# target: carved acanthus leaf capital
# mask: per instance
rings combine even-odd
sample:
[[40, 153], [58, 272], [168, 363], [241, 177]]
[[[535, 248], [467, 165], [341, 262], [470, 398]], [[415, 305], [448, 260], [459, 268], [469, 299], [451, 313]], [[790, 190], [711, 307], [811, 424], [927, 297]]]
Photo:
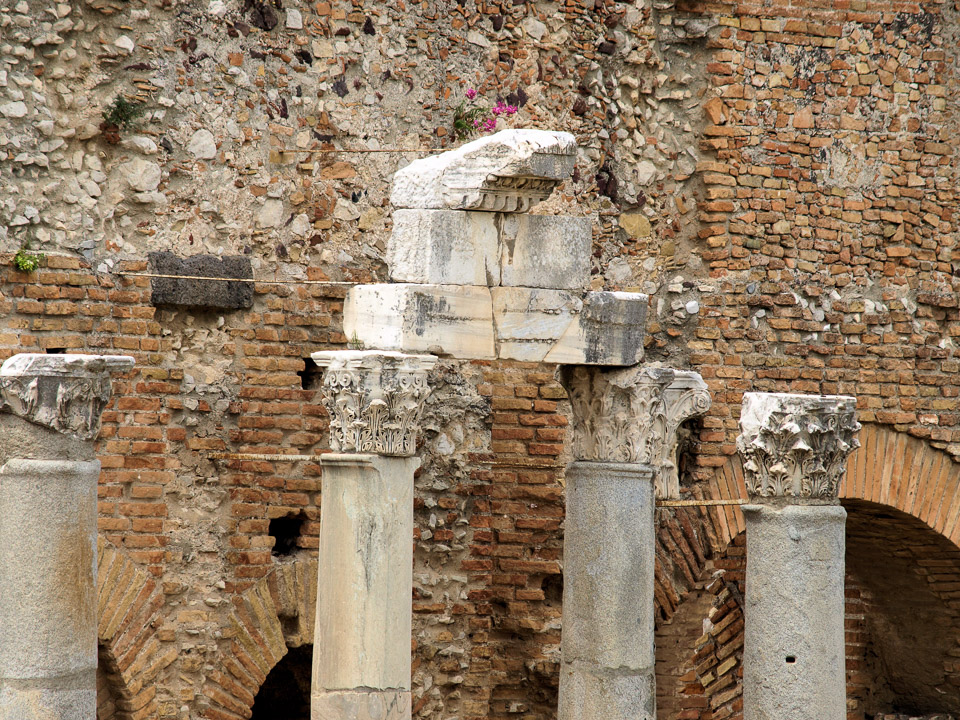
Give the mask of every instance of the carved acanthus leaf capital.
[[861, 427], [856, 419], [856, 399], [848, 396], [811, 396], [787, 394], [745, 393], [740, 420], [741, 433], [736, 442], [743, 462], [746, 487], [751, 498], [836, 500], [845, 470], [847, 456], [860, 445], [855, 435]]
[[704, 413], [710, 406], [709, 394], [699, 375], [666, 368], [650, 367], [607, 370], [583, 366], [563, 366], [561, 370], [561, 380], [570, 398], [573, 409], [573, 451], [577, 460], [647, 464], [659, 470], [665, 467], [676, 468], [672, 458], [676, 448], [677, 429], [681, 422], [691, 416]]
[[133, 357], [66, 354], [20, 354], [7, 359], [0, 368], [0, 411], [12, 413], [31, 423], [43, 426], [87, 440], [93, 440], [99, 432], [101, 416], [111, 396], [111, 372], [124, 372], [132, 368], [135, 362]]
[[326, 351], [314, 353], [311, 358], [320, 366], [327, 368], [321, 387], [321, 399], [330, 416], [331, 449], [340, 452], [371, 453], [392, 456], [412, 456], [415, 452], [420, 417], [424, 403], [430, 392], [426, 376], [438, 359], [431, 355], [407, 355], [399, 352], [377, 351]]

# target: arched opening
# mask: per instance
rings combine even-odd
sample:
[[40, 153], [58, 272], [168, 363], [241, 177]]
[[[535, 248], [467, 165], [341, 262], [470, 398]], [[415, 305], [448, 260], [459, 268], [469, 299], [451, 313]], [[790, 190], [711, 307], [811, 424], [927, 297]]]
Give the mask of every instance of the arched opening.
[[[913, 517], [889, 507], [859, 500], [844, 500], [847, 509], [848, 699], [857, 703], [855, 718], [872, 718], [879, 715], [903, 713], [913, 717], [955, 711], [960, 707], [960, 666], [956, 663], [960, 648], [960, 548]], [[855, 595], [862, 609], [861, 622], [849, 606]]]
[[97, 699], [96, 720], [125, 720], [128, 716], [124, 711], [124, 705], [128, 704], [129, 698], [125, 696], [122, 679], [110, 652], [101, 644], [98, 648], [98, 663], [96, 675], [97, 687]]
[[310, 720], [310, 691], [312, 668], [312, 644], [290, 648], [286, 655], [274, 666], [259, 689], [253, 704], [251, 720], [274, 720], [279, 717], [288, 720]]
[[[855, 720], [944, 717], [960, 708], [960, 602], [960, 549], [921, 521], [889, 506], [853, 499], [842, 501], [847, 511], [846, 635], [848, 719]], [[668, 623], [659, 624], [657, 631], [658, 720], [704, 720], [720, 716], [735, 720], [742, 717], [741, 680], [745, 554], [745, 534], [741, 532], [705, 570], [699, 586], [688, 593]]]

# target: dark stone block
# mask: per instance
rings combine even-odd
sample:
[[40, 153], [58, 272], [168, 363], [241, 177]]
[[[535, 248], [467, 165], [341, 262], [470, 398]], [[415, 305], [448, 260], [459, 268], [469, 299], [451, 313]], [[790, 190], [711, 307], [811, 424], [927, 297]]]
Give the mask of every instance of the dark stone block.
[[[152, 304], [217, 309], [238, 309], [252, 307], [254, 288], [252, 282], [231, 282], [219, 280], [176, 279], [172, 278], [151, 278]], [[221, 278], [254, 278], [250, 259], [243, 256], [228, 256], [198, 255], [182, 259], [169, 251], [149, 253], [150, 272], [156, 274]]]

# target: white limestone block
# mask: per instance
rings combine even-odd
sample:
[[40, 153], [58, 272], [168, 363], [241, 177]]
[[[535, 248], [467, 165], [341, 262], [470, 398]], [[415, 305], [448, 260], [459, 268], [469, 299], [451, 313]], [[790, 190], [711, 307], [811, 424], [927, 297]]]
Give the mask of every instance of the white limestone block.
[[632, 365], [642, 360], [647, 304], [647, 296], [636, 293], [592, 292], [581, 295], [561, 290], [517, 287], [491, 288], [498, 358], [526, 361], [571, 364]]
[[398, 284], [355, 285], [348, 293], [344, 305], [344, 331], [348, 339], [366, 349], [395, 350], [406, 352], [423, 352], [469, 359], [491, 359], [495, 357], [490, 291], [487, 287], [447, 285]]
[[498, 215], [490, 213], [421, 209], [400, 209], [393, 212], [394, 227], [387, 248], [387, 259], [392, 280], [400, 282], [484, 286], [500, 284]]
[[534, 204], [548, 197], [556, 186], [572, 173], [576, 159], [576, 140], [570, 133], [526, 129], [511, 129], [481, 138], [448, 152], [414, 161], [394, 175], [391, 202], [396, 208], [420, 208], [474, 210], [509, 212], [525, 212]]
[[512, 214], [503, 216], [500, 244], [501, 254], [500, 285], [575, 290], [585, 288], [589, 281], [593, 218], [587, 217]]

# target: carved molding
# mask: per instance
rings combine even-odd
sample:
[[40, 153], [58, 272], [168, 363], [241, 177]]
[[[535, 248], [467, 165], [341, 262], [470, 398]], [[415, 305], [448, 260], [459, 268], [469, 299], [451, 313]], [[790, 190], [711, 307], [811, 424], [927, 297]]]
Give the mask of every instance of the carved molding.
[[698, 373], [655, 367], [635, 367], [619, 370], [607, 370], [582, 366], [563, 366], [561, 370], [561, 381], [566, 389], [573, 408], [573, 452], [578, 461], [633, 463], [649, 465], [655, 469], [659, 494], [664, 497], [679, 493], [671, 487], [677, 483], [675, 458], [678, 426], [687, 418], [707, 412], [710, 406], [710, 395]]
[[663, 499], [676, 499], [680, 497], [679, 471], [677, 462], [680, 425], [687, 419], [706, 414], [712, 403], [709, 390], [699, 374], [691, 371], [676, 371], [675, 379], [667, 388], [665, 395], [666, 413], [666, 441], [661, 445], [662, 453], [658, 464], [659, 468], [656, 479], [656, 497]]
[[856, 419], [856, 398], [844, 396], [810, 396], [783, 394], [746, 393], [744, 397], [737, 446], [742, 458], [747, 491], [751, 498], [804, 499], [836, 500], [845, 469], [847, 456], [860, 445], [855, 435], [861, 426]]
[[93, 440], [99, 433], [102, 413], [112, 395], [110, 372], [125, 372], [134, 366], [134, 358], [125, 356], [18, 354], [6, 360], [0, 368], [0, 411], [14, 414], [28, 422], [46, 427], [87, 440]]
[[420, 417], [424, 403], [430, 392], [426, 375], [438, 359], [430, 355], [408, 355], [396, 352], [378, 351], [329, 351], [315, 353], [311, 356], [319, 366], [327, 368], [321, 387], [321, 399], [330, 416], [330, 443], [333, 450], [339, 452], [372, 453], [391, 456], [412, 456], [415, 452]]

